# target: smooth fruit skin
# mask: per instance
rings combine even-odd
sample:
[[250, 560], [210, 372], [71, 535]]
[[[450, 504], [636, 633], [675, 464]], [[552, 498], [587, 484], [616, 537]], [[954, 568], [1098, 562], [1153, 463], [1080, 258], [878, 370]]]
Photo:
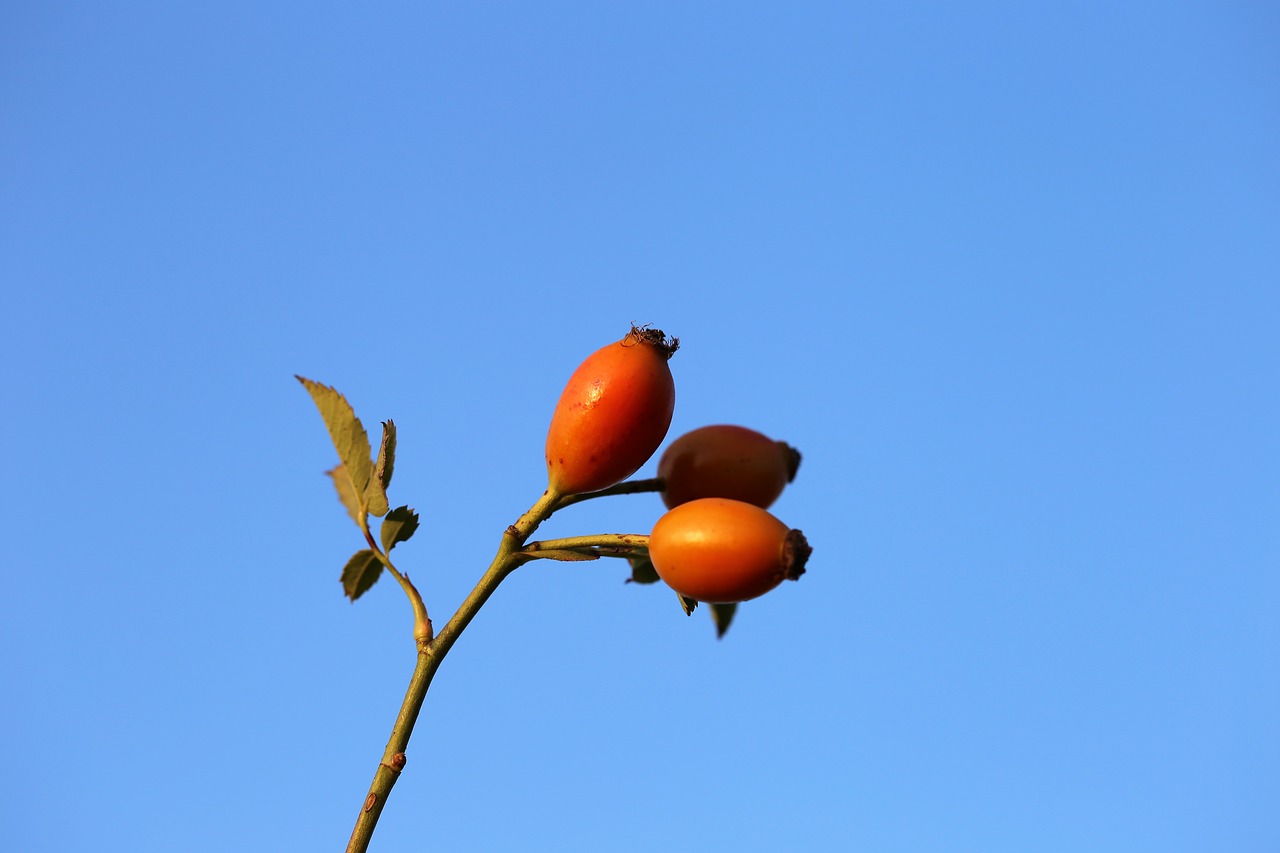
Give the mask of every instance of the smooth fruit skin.
[[758, 597], [777, 587], [785, 579], [798, 579], [811, 550], [800, 531], [792, 530], [766, 510], [744, 502], [720, 498], [702, 498], [682, 504], [670, 510], [657, 521], [649, 538], [649, 556], [658, 575], [673, 589], [686, 597], [709, 603], [734, 603]]
[[794, 448], [745, 427], [729, 425], [713, 425], [699, 428], [683, 435], [667, 447], [659, 461], [658, 476], [665, 481], [662, 498], [669, 508], [700, 498], [709, 497], [731, 498], [767, 508], [779, 497], [787, 484], [793, 480], [800, 462], [800, 455]]
[[588, 357], [571, 376], [555, 408], [547, 436], [546, 455], [550, 488], [561, 494], [578, 494], [598, 491], [617, 484], [638, 470], [654, 453], [665, 437], [674, 412], [675, 388], [668, 360], [679, 344], [674, 338], [669, 343], [661, 331], [634, 327], [622, 340], [605, 346]]

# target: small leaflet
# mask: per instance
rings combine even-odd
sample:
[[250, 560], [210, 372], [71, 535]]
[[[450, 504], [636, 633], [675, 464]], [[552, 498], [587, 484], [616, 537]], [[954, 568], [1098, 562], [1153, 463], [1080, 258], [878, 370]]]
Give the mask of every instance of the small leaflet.
[[397, 543], [407, 541], [419, 527], [419, 516], [414, 510], [406, 505], [390, 511], [383, 520], [380, 533], [380, 537], [384, 552], [389, 553]]
[[340, 464], [334, 468], [325, 472], [332, 479], [340, 500], [356, 523], [360, 526], [365, 514], [365, 508], [361, 504], [359, 497], [353, 488], [351, 480], [346, 474], [344, 466]]
[[341, 582], [346, 596], [353, 602], [371, 587], [377, 580], [383, 568], [373, 551], [369, 549], [364, 549], [353, 555], [344, 568], [341, 575]]
[[380, 446], [366, 493], [366, 501], [370, 513], [377, 517], [385, 516], [389, 509], [387, 493], [393, 473], [396, 444], [396, 427], [390, 419], [382, 424], [383, 430]]

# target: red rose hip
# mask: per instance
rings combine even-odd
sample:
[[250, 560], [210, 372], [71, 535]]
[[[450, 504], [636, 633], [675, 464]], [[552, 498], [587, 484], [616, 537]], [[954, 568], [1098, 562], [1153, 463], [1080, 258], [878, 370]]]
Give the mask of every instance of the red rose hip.
[[658, 448], [668, 431], [674, 410], [675, 388], [668, 361], [679, 345], [677, 339], [668, 340], [661, 331], [635, 327], [622, 339], [598, 350], [583, 361], [570, 378], [554, 410], [548, 433], [545, 452], [550, 488], [560, 494], [578, 494], [598, 491], [619, 483], [640, 468]]

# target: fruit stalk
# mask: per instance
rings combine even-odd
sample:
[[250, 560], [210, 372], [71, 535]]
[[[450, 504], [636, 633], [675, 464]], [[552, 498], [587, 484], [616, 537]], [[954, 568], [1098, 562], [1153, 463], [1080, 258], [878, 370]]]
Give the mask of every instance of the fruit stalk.
[[574, 551], [593, 556], [628, 556], [647, 551], [649, 536], [641, 534], [598, 534], [550, 540], [541, 540], [528, 543], [519, 555], [528, 559], [538, 559], [541, 552], [553, 552]]

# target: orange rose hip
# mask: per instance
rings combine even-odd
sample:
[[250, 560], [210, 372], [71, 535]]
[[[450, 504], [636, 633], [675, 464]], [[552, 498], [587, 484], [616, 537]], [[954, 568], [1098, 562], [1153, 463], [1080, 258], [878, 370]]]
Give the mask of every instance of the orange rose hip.
[[678, 339], [668, 339], [660, 330], [633, 327], [624, 338], [592, 353], [572, 374], [554, 410], [548, 434], [545, 453], [550, 488], [561, 494], [591, 493], [615, 485], [634, 473], [650, 458], [665, 437], [674, 412], [675, 388], [668, 361], [678, 346]]
[[713, 425], [699, 428], [680, 436], [663, 452], [658, 465], [658, 476], [664, 480], [662, 498], [669, 508], [703, 497], [725, 497], [767, 508], [780, 496], [786, 485], [794, 479], [801, 460], [801, 454], [790, 446], [745, 427], [729, 425]]
[[800, 530], [792, 530], [766, 510], [745, 502], [721, 498], [701, 498], [682, 504], [670, 510], [657, 521], [649, 538], [649, 555], [657, 574], [675, 591], [690, 598], [710, 603], [728, 603], [745, 601], [765, 594], [787, 579], [798, 579], [812, 550]]

